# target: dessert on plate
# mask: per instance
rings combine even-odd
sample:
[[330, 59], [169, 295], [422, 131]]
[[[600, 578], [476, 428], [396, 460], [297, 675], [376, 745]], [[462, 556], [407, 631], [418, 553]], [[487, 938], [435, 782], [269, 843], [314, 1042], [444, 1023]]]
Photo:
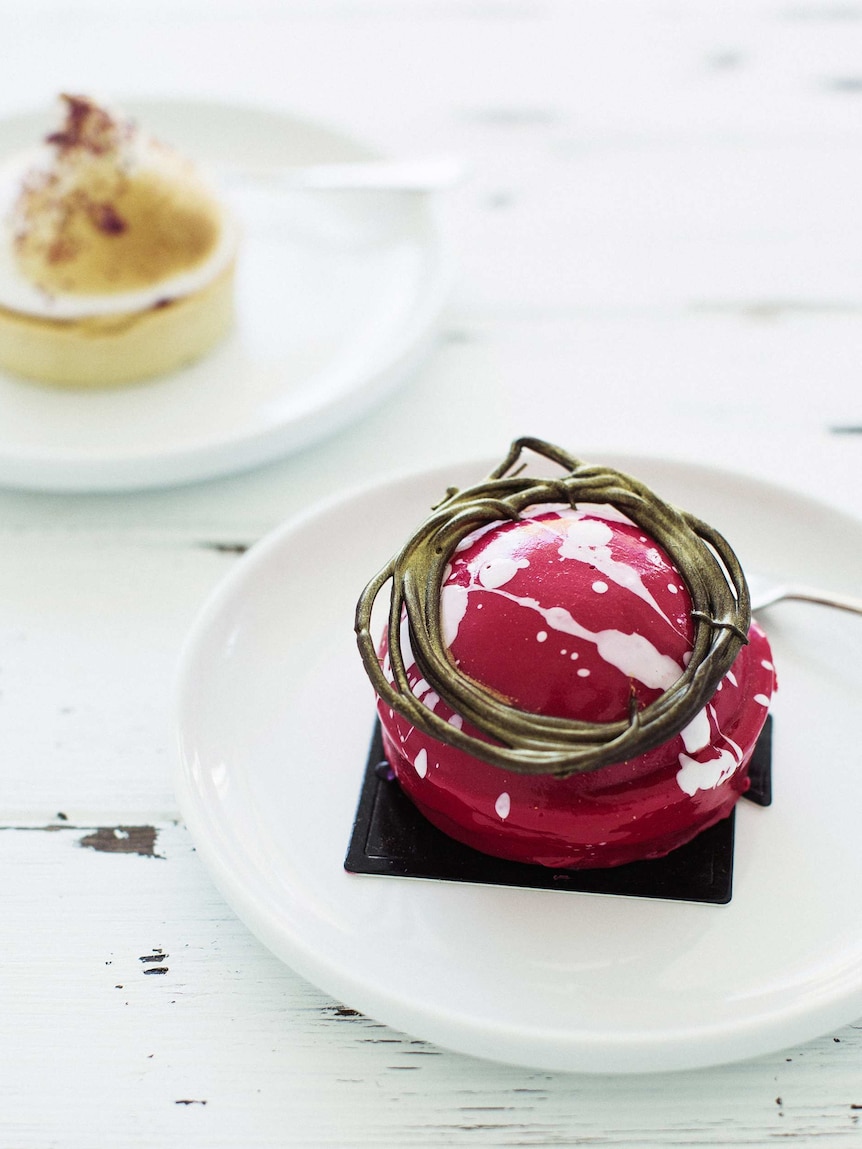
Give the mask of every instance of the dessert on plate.
[[233, 281], [237, 239], [235, 225], [208, 182], [185, 156], [139, 129], [132, 120], [81, 96], [63, 95], [63, 123], [31, 149], [8, 158], [0, 167], [0, 367], [15, 374], [52, 384], [79, 387], [112, 386], [169, 372], [207, 353], [229, 329], [233, 313]]
[[[748, 765], [777, 684], [768, 639], [751, 617], [748, 589], [737, 558], [721, 535], [695, 517], [668, 504], [636, 479], [605, 467], [587, 464], [540, 440], [521, 439], [486, 481], [463, 491], [451, 490], [393, 560], [371, 581], [358, 603], [356, 625], [360, 653], [375, 690], [386, 757], [401, 787], [426, 818], [446, 834], [489, 855], [552, 867], [601, 868], [666, 855], [727, 815], [748, 787]], [[517, 465], [526, 448], [563, 468], [561, 478], [533, 478]], [[371, 629], [373, 603], [390, 583], [389, 619], [381, 640], [375, 644]]]

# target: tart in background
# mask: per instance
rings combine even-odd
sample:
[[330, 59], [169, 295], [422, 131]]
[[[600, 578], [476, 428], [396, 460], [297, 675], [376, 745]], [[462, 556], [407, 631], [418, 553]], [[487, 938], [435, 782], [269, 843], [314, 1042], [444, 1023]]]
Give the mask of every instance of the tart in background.
[[0, 367], [30, 379], [70, 387], [101, 387], [131, 382], [171, 371], [204, 355], [226, 334], [232, 323], [236, 228], [213, 190], [188, 159], [140, 130], [131, 119], [109, 111], [85, 97], [65, 95], [65, 121], [39, 145], [8, 160], [0, 169]]

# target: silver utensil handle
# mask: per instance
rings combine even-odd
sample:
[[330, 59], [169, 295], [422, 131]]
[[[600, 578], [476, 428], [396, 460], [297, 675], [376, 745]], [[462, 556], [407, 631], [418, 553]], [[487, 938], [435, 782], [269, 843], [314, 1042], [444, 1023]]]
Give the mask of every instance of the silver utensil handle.
[[229, 186], [254, 185], [274, 191], [299, 190], [349, 190], [431, 192], [453, 187], [465, 177], [466, 167], [456, 156], [443, 156], [412, 159], [382, 160], [324, 163], [314, 165], [252, 166], [223, 167], [217, 172], [221, 182]]
[[812, 602], [858, 614], [862, 614], [862, 599], [854, 596], [801, 586], [792, 585], [785, 588], [781, 598], [786, 599]]

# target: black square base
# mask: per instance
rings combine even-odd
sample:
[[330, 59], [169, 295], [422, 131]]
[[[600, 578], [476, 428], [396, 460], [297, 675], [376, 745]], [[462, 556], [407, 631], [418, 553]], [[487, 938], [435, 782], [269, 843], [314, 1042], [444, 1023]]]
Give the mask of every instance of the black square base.
[[[732, 896], [734, 813], [666, 857], [607, 869], [581, 870], [555, 869], [489, 857], [446, 836], [423, 817], [393, 779], [385, 761], [379, 725], [375, 724], [354, 826], [344, 868], [353, 873], [409, 877], [533, 888], [556, 889], [719, 904], [728, 904]], [[768, 718], [750, 765], [751, 787], [744, 797], [764, 807], [771, 803], [771, 747], [772, 719]]]

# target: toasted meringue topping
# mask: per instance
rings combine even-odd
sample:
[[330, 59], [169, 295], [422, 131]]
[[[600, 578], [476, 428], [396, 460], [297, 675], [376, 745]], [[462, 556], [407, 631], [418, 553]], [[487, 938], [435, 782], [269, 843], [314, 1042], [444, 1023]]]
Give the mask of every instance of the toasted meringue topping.
[[64, 96], [65, 120], [61, 129], [48, 135], [41, 146], [8, 162], [0, 172], [0, 213], [6, 216], [6, 240], [0, 252], [0, 306], [61, 319], [139, 309], [195, 291], [216, 276], [234, 254], [235, 235], [215, 194], [190, 161], [162, 143], [140, 132], [132, 120], [112, 113], [84, 97]]

